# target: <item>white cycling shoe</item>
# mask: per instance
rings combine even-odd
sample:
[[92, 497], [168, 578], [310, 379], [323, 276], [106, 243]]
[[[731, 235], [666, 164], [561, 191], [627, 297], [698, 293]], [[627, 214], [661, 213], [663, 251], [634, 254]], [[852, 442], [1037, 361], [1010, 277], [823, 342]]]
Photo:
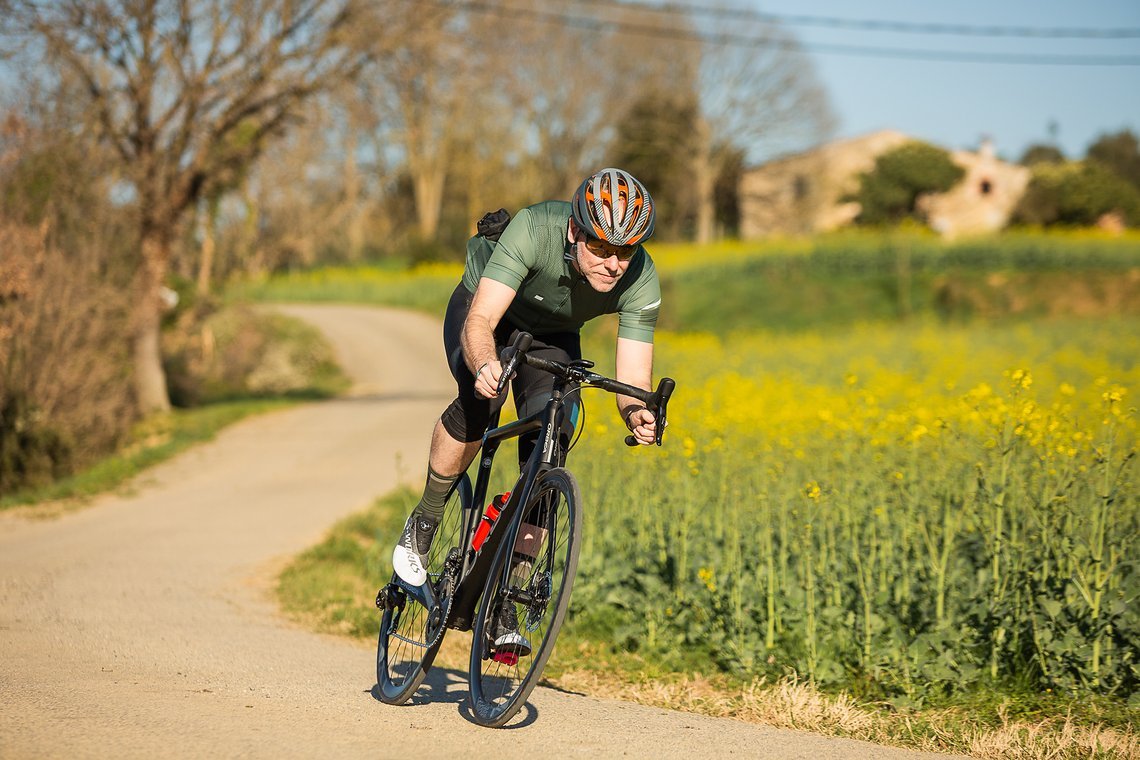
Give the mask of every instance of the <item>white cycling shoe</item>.
[[422, 517], [418, 517], [413, 513], [409, 518], [394, 550], [392, 559], [394, 571], [403, 581], [412, 586], [420, 586], [426, 582], [427, 576], [428, 553], [438, 524]]

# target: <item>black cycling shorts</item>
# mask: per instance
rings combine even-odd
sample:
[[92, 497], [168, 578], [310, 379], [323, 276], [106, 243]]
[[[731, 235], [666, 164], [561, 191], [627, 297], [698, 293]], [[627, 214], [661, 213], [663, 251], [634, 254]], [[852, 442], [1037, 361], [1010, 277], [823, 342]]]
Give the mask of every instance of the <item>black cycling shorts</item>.
[[[492, 416], [501, 409], [505, 397], [486, 399], [477, 395], [474, 389], [475, 378], [464, 359], [460, 337], [474, 296], [461, 283], [452, 294], [444, 317], [444, 344], [449, 368], [457, 383], [458, 395], [441, 416], [443, 426], [452, 437], [463, 442], [474, 442], [482, 437]], [[517, 413], [520, 418], [540, 410], [549, 398], [555, 380], [551, 374], [523, 365], [519, 366], [511, 386]], [[575, 331], [535, 336], [528, 354], [564, 363], [581, 358], [580, 336]], [[504, 316], [495, 330], [495, 340], [498, 351], [511, 344], [519, 330]], [[568, 406], [564, 419], [563, 434], [568, 441], [577, 418], [578, 405], [576, 401]], [[520, 462], [525, 462], [538, 436], [538, 432], [520, 438]]]

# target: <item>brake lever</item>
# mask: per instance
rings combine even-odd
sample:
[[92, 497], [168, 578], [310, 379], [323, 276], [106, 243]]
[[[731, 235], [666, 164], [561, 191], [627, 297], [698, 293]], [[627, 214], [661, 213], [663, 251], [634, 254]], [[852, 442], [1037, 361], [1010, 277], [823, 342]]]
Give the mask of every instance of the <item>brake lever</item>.
[[[661, 447], [667, 420], [666, 412], [668, 401], [675, 387], [675, 380], [667, 377], [662, 379], [647, 408], [653, 413], [656, 421], [655, 444]], [[640, 444], [632, 434], [625, 437], [626, 445], [632, 447]]]
[[523, 354], [529, 349], [533, 341], [533, 336], [525, 332], [520, 332], [516, 336], [512, 345], [504, 348], [500, 357], [503, 366], [503, 370], [496, 388], [496, 397], [501, 395], [518, 366]]
[[666, 377], [661, 380], [658, 388], [657, 395], [659, 396], [658, 411], [655, 415], [657, 423], [655, 440], [656, 446], [661, 446], [665, 429], [667, 425], [667, 418], [666, 411], [668, 402], [675, 387], [675, 381], [671, 378]]

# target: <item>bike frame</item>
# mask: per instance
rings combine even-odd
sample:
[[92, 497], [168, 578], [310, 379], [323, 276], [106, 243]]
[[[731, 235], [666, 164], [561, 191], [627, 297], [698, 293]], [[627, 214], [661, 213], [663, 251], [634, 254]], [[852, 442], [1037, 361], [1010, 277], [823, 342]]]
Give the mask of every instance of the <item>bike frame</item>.
[[[551, 395], [542, 410], [512, 422], [489, 429], [482, 438], [479, 466], [473, 494], [463, 517], [461, 535], [462, 566], [455, 591], [447, 626], [459, 630], [470, 630], [476, 605], [482, 592], [486, 574], [500, 544], [510, 532], [500, 528], [511, 525], [520, 505], [527, 503], [541, 474], [563, 463], [554, 443], [564, 415], [564, 404], [569, 382], [556, 374]], [[478, 551], [471, 547], [471, 540], [487, 499], [493, 462], [501, 443], [540, 429], [541, 434], [516, 483], [485, 541]], [[396, 583], [429, 610], [435, 609], [441, 604], [429, 582], [413, 587], [397, 578]]]

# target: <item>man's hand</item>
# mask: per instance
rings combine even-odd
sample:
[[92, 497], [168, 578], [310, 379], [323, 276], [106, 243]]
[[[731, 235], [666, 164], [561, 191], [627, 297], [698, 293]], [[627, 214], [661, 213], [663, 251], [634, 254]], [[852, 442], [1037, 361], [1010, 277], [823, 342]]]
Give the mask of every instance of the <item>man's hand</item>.
[[502, 366], [499, 361], [494, 360], [484, 364], [479, 369], [475, 379], [475, 390], [478, 395], [484, 398], [491, 399], [497, 396], [496, 390], [500, 379], [502, 375]]
[[641, 407], [627, 416], [627, 425], [639, 445], [653, 445], [656, 441], [656, 421], [654, 416], [647, 408]]

